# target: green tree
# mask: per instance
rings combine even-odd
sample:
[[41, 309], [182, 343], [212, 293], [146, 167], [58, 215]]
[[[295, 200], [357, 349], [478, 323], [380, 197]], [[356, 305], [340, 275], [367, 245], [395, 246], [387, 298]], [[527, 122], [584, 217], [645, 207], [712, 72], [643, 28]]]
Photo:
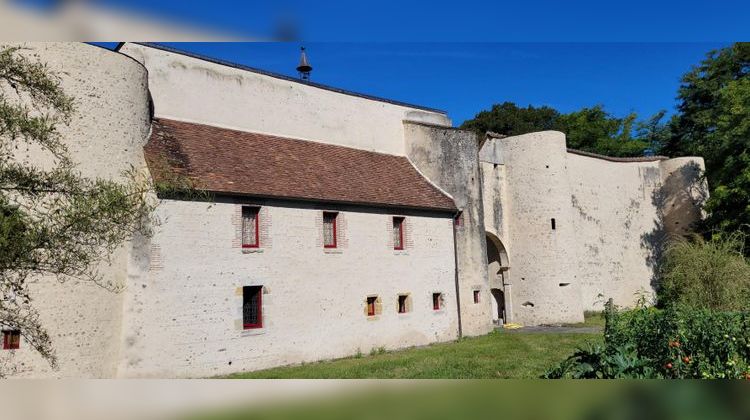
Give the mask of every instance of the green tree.
[[476, 131], [482, 135], [489, 131], [510, 136], [523, 134], [536, 131], [553, 130], [557, 128], [557, 120], [560, 114], [555, 109], [545, 106], [539, 108], [531, 106], [524, 108], [520, 108], [515, 104], [511, 102], [505, 102], [501, 104], [496, 104], [492, 106], [491, 110], [479, 112], [473, 119], [465, 121], [460, 128]]
[[658, 149], [661, 141], [665, 138], [665, 126], [661, 121], [664, 115], [664, 110], [645, 122], [638, 122], [636, 113], [632, 113], [623, 118], [618, 118], [608, 113], [599, 105], [566, 114], [563, 114], [552, 108], [544, 106], [539, 108], [531, 106], [522, 109], [510, 101], [505, 103], [493, 105], [492, 110], [479, 112], [474, 118], [463, 123], [462, 128], [476, 131], [482, 135], [488, 131], [506, 135], [518, 135], [536, 131], [553, 130], [561, 131], [566, 134], [568, 147], [590, 152], [613, 156], [642, 156], [645, 149]]
[[706, 231], [719, 231], [730, 232], [742, 229], [750, 223], [750, 43], [736, 43], [729, 47], [709, 53], [703, 61], [683, 76], [678, 95], [678, 115], [671, 124], [672, 136], [665, 146], [665, 151], [674, 156], [695, 155], [704, 157], [706, 165], [706, 174], [711, 194], [706, 207], [709, 213], [706, 223]]
[[[136, 233], [149, 234], [149, 219], [153, 206], [146, 197], [150, 185], [136, 177], [132, 170], [124, 183], [81, 177], [71, 160], [59, 127], [70, 123], [75, 108], [73, 99], [62, 90], [59, 77], [21, 48], [0, 45], [0, 329], [19, 331], [26, 344], [32, 347], [55, 368], [56, 360], [53, 344], [42, 323], [35, 307], [29, 285], [29, 280], [46, 276], [62, 281], [73, 278], [91, 281], [111, 289], [119, 285], [106, 284], [96, 268], [96, 264]], [[50, 163], [37, 166], [27, 162], [24, 153], [37, 153]]]

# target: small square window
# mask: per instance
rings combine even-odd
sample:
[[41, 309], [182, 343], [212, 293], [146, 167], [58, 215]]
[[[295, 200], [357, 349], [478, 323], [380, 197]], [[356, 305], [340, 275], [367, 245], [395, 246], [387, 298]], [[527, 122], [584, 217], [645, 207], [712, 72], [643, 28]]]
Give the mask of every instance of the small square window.
[[442, 299], [443, 301], [442, 293], [434, 293], [433, 292], [432, 297], [433, 310], [437, 311], [438, 310], [442, 309], [443, 304]]
[[8, 350], [14, 350], [20, 348], [20, 339], [21, 335], [19, 330], [7, 330], [3, 332], [3, 349]]
[[324, 248], [337, 248], [337, 219], [338, 213], [332, 212], [323, 212], [323, 226]]
[[404, 217], [393, 217], [393, 236], [394, 250], [404, 250]]
[[478, 290], [474, 290], [473, 293], [473, 300], [475, 304], [481, 303], [480, 302], [480, 291]]
[[371, 297], [367, 297], [366, 301], [367, 309], [367, 316], [375, 316], [376, 312], [377, 296], [369, 296]]
[[398, 299], [397, 303], [398, 311], [399, 314], [403, 314], [409, 312], [410, 307], [409, 303], [409, 295], [398, 295]]
[[243, 329], [253, 329], [262, 328], [262, 286], [245, 286], [243, 289]]
[[242, 206], [242, 248], [259, 248], [259, 207], [252, 207]]

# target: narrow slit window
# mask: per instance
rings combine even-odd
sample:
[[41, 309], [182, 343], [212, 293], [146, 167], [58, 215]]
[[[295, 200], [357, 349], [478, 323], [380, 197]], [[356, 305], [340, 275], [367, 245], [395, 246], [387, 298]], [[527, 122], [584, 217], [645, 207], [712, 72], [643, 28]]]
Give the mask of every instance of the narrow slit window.
[[404, 250], [404, 217], [393, 217], [393, 236], [394, 250]]
[[337, 248], [337, 222], [336, 224], [338, 213], [332, 212], [323, 212], [323, 225], [324, 247], [327, 248]]
[[3, 331], [3, 349], [8, 350], [15, 350], [20, 348], [20, 339], [21, 335], [19, 330], [10, 330], [8, 331]]
[[242, 207], [242, 248], [259, 248], [259, 207]]
[[440, 293], [433, 293], [432, 296], [433, 310], [437, 311], [441, 309], [442, 307], [442, 294]]
[[555, 218], [552, 218], [551, 221], [551, 226], [552, 230], [556, 230], [556, 222]]
[[367, 305], [367, 315], [370, 316], [375, 316], [376, 314], [376, 304], [377, 298], [376, 296], [367, 297], [366, 303]]
[[454, 224], [456, 227], [460, 227], [462, 224], [463, 212], [459, 212], [454, 218]]
[[475, 304], [481, 303], [480, 302], [480, 291], [478, 290], [474, 290], [473, 293], [473, 300]]
[[262, 286], [245, 286], [243, 289], [243, 329], [251, 329], [262, 328]]

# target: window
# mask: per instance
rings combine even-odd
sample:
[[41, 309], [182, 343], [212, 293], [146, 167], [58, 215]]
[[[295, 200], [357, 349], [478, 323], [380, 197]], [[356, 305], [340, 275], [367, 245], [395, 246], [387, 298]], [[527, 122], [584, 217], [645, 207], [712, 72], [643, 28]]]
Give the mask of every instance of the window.
[[404, 237], [403, 233], [404, 217], [393, 217], [393, 236], [394, 250], [404, 250]]
[[398, 312], [399, 314], [403, 314], [409, 312], [409, 296], [407, 295], [399, 295], [398, 298]]
[[323, 212], [323, 226], [324, 248], [337, 248], [337, 231], [336, 220], [339, 213], [331, 212]]
[[463, 212], [459, 212], [454, 218], [454, 224], [457, 228], [458, 227], [462, 225], [462, 222]]
[[437, 311], [438, 310], [442, 309], [442, 293], [433, 293], [432, 296], [433, 310]]
[[3, 331], [3, 349], [10, 350], [20, 349], [20, 331], [16, 330], [11, 330], [9, 331]]
[[556, 222], [555, 218], [552, 218], [551, 221], [551, 226], [552, 230], [555, 230], [556, 228]]
[[259, 207], [250, 207], [242, 206], [242, 248], [259, 248]]
[[262, 328], [262, 286], [245, 286], [243, 289], [243, 329], [251, 329]]
[[375, 316], [376, 314], [376, 310], [377, 296], [369, 296], [371, 297], [367, 297], [366, 301], [367, 309], [367, 316]]
[[480, 291], [478, 290], [474, 290], [473, 293], [473, 300], [475, 304], [478, 304], [480, 301]]

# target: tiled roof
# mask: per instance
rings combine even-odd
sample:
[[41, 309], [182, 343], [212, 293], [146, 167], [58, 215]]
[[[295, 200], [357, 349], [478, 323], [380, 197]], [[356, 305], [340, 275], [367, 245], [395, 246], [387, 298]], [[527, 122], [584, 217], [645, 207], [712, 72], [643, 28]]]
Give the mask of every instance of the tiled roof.
[[192, 188], [219, 193], [351, 204], [360, 204], [385, 207], [455, 211], [454, 201], [425, 179], [405, 157], [385, 154], [327, 144], [164, 119], [158, 119], [153, 122], [151, 137], [144, 149], [149, 169], [156, 182], [173, 179], [188, 179]]

